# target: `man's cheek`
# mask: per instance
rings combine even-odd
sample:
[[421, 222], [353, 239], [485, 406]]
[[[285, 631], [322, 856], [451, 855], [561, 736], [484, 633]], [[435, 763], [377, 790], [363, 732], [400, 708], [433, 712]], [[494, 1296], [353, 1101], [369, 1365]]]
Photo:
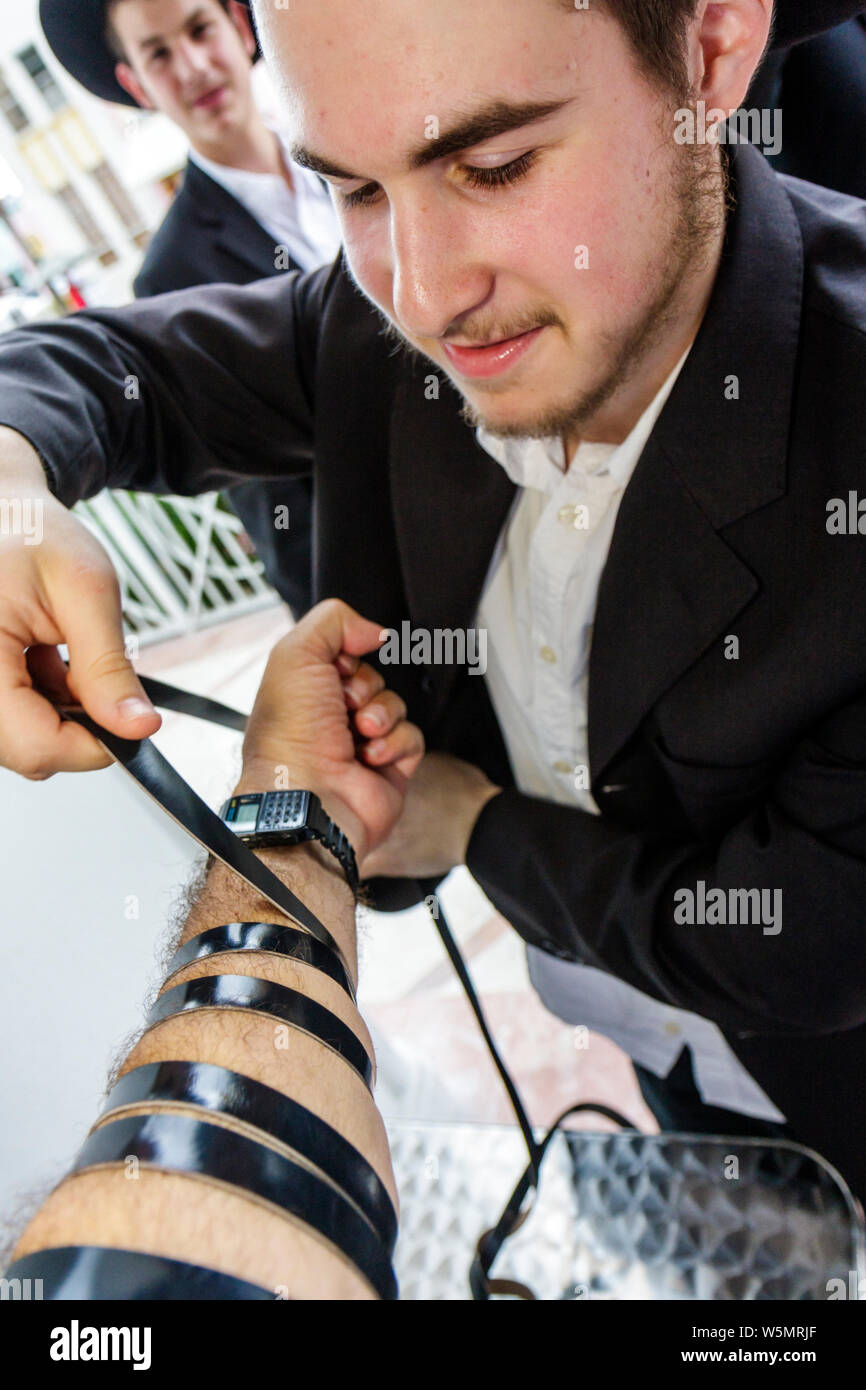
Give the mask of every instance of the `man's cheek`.
[[361, 292], [393, 321], [393, 269], [389, 257], [375, 244], [371, 235], [366, 237], [348, 236], [344, 225], [344, 248], [349, 271]]

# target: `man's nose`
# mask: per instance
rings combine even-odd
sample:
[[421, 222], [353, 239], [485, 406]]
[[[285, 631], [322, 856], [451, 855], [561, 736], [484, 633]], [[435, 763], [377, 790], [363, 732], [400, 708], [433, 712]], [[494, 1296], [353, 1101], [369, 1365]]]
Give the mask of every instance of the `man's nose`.
[[472, 252], [473, 243], [453, 206], [446, 206], [448, 199], [437, 200], [435, 195], [391, 205], [391, 237], [393, 261], [393, 303], [396, 320], [406, 334], [417, 339], [440, 338], [456, 319], [483, 304], [491, 291], [492, 274]]
[[197, 81], [209, 68], [209, 58], [200, 45], [187, 39], [180, 39], [177, 44], [174, 51], [174, 63], [175, 71], [179, 81], [183, 83], [191, 83]]

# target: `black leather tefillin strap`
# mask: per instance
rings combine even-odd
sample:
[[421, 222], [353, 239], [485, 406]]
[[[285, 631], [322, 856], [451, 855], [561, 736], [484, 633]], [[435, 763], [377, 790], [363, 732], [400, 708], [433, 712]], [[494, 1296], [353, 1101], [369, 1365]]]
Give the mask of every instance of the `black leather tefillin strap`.
[[369, 1054], [354, 1032], [341, 1019], [308, 995], [252, 976], [228, 975], [200, 976], [166, 990], [147, 1013], [148, 1025], [166, 1021], [171, 1017], [201, 1009], [223, 1009], [248, 1010], [272, 1017], [313, 1037], [338, 1054], [351, 1066], [369, 1089], [372, 1082], [373, 1068]]
[[53, 1301], [91, 1301], [97, 1288], [99, 1301], [176, 1301], [180, 1298], [192, 1301], [274, 1301], [278, 1295], [250, 1282], [205, 1267], [144, 1252], [108, 1247], [84, 1246], [64, 1246], [44, 1249], [18, 1259], [6, 1272], [6, 1278], [39, 1281], [41, 1297]]
[[179, 947], [169, 964], [168, 980], [191, 963], [226, 953], [245, 952], [269, 953], [307, 965], [326, 975], [343, 988], [354, 1003], [354, 995], [348, 975], [337, 957], [326, 947], [308, 933], [289, 928], [281, 924], [247, 921], [223, 924], [200, 933]]
[[71, 1169], [75, 1174], [109, 1166], [123, 1173], [133, 1158], [143, 1167], [216, 1183], [225, 1188], [253, 1195], [313, 1230], [342, 1254], [383, 1300], [397, 1299], [397, 1287], [387, 1248], [370, 1222], [360, 1213], [339, 1188], [272, 1148], [222, 1126], [204, 1115], [162, 1112], [109, 1119], [89, 1134]]
[[[148, 794], [184, 829], [213, 855], [242, 877], [282, 912], [297, 922], [337, 955], [348, 976], [349, 967], [336, 940], [310, 909], [237, 837], [180, 776], [149, 739], [135, 741], [122, 739], [98, 725], [80, 707], [60, 706], [57, 712], [64, 718], [78, 723], [88, 730]], [[195, 710], [199, 717], [236, 729], [242, 729], [246, 721], [244, 716], [219, 704], [146, 678], [139, 677], [145, 692], [163, 707], [190, 714]]]
[[253, 1079], [213, 1064], [183, 1061], [166, 1061], [143, 1065], [124, 1074], [107, 1097], [102, 1118], [147, 1107], [192, 1107], [227, 1116], [264, 1132], [322, 1171], [354, 1204], [380, 1237], [390, 1256], [393, 1252], [397, 1234], [397, 1217], [390, 1196], [372, 1166], [342, 1135], [304, 1106], [276, 1090]]
[[469, 1276], [473, 1300], [485, 1301], [497, 1293], [534, 1301], [535, 1295], [527, 1286], [513, 1280], [490, 1278], [490, 1271], [505, 1242], [522, 1226], [531, 1213], [534, 1202], [524, 1209], [524, 1204], [530, 1193], [537, 1194], [540, 1183], [540, 1168], [550, 1143], [566, 1118], [579, 1112], [590, 1111], [602, 1114], [625, 1129], [635, 1129], [630, 1121], [614, 1110], [601, 1104], [582, 1103], [568, 1109], [559, 1116], [542, 1140], [537, 1140], [519, 1093], [497, 1049], [464, 960], [449, 926], [437, 894], [438, 881], [434, 879], [418, 880], [421, 894], [426, 901], [435, 926], [466, 994], [496, 1068], [504, 1085], [525, 1141], [530, 1161], [497, 1223], [479, 1238]]
[[[209, 809], [147, 740], [133, 744], [105, 732], [81, 710], [63, 710], [59, 712], [88, 728], [125, 769], [189, 833], [284, 912], [306, 928], [346, 964], [335, 941], [320, 922]], [[490, 1278], [490, 1270], [505, 1242], [523, 1225], [533, 1208], [523, 1206], [530, 1194], [538, 1194], [541, 1165], [553, 1137], [569, 1115], [589, 1111], [601, 1114], [628, 1131], [635, 1128], [628, 1119], [605, 1105], [588, 1102], [571, 1107], [561, 1115], [543, 1138], [537, 1140], [516, 1086], [498, 1052], [462, 956], [437, 897], [438, 879], [418, 880], [419, 900], [435, 898], [436, 907], [429, 907], [431, 917], [466, 994], [496, 1068], [506, 1090], [527, 1147], [529, 1163], [496, 1225], [480, 1237], [469, 1277], [473, 1299], [483, 1301], [498, 1294], [534, 1299], [532, 1291], [516, 1281]], [[243, 732], [247, 717], [218, 703], [143, 676], [138, 677], [147, 695], [162, 708], [182, 712]]]

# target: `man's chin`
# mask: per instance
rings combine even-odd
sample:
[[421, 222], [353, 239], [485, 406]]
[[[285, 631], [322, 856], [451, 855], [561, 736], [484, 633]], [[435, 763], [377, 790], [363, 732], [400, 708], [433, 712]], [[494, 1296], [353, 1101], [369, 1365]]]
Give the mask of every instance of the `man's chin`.
[[525, 402], [500, 402], [495, 404], [490, 400], [473, 399], [461, 391], [463, 399], [462, 418], [473, 429], [481, 428], [492, 437], [500, 439], [537, 438], [546, 438], [559, 433], [562, 414], [552, 403], [546, 407], [540, 405], [536, 393], [530, 405]]

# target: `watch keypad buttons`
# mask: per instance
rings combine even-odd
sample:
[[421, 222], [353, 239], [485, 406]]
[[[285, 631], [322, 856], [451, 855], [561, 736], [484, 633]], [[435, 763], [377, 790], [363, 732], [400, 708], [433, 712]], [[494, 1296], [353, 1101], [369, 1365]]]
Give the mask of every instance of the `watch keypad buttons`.
[[302, 799], [303, 793], [298, 791], [281, 791], [268, 794], [264, 812], [259, 824], [259, 831], [277, 830], [283, 828], [287, 823], [290, 828], [297, 820], [302, 807]]

